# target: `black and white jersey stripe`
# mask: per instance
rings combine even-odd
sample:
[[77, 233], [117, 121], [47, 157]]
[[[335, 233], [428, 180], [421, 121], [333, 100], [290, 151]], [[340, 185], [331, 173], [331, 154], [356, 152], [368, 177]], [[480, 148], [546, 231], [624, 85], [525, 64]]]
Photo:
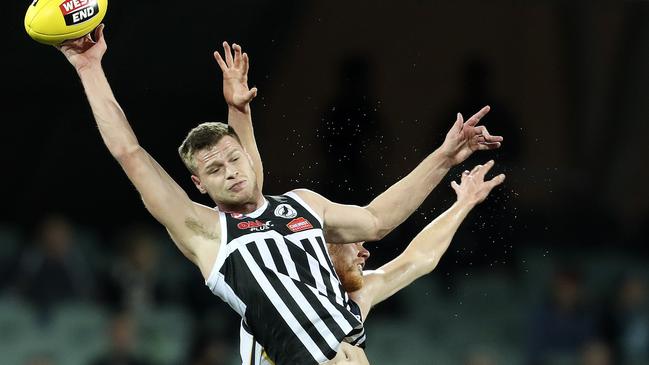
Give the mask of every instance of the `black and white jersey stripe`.
[[[214, 268], [206, 283], [213, 292], [229, 304], [243, 319], [256, 340], [266, 350], [269, 357], [277, 364], [318, 364], [334, 358], [342, 341], [362, 346], [365, 339], [361, 318], [350, 311], [349, 299], [334, 270], [324, 242], [321, 219], [296, 195], [289, 193], [279, 197], [267, 197], [266, 203], [257, 211], [245, 216], [220, 213], [223, 239]], [[277, 215], [276, 209], [279, 205], [288, 206], [292, 214]]]

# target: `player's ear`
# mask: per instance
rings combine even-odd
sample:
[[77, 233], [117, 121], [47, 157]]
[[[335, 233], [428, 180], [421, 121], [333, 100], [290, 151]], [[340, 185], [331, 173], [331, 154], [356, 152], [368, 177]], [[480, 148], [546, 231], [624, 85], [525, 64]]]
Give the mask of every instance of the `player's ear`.
[[196, 187], [202, 194], [206, 194], [207, 192], [200, 179], [200, 178], [195, 175], [192, 174], [191, 177], [192, 182], [193, 182]]

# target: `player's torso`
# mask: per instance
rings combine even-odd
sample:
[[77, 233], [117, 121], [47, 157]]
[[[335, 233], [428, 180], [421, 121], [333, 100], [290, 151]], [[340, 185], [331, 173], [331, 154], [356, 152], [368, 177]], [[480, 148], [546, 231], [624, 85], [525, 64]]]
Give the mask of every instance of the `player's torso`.
[[326, 249], [320, 218], [297, 195], [290, 194], [274, 197], [266, 197], [266, 202], [259, 210], [245, 215], [220, 213], [222, 240], [214, 267], [206, 283], [213, 293], [221, 298], [240, 314], [259, 342], [269, 349], [270, 358], [277, 359], [277, 364], [300, 363], [319, 363], [335, 358], [339, 344], [344, 341], [354, 344], [362, 344], [365, 338], [360, 315], [351, 312], [349, 299], [336, 274]]

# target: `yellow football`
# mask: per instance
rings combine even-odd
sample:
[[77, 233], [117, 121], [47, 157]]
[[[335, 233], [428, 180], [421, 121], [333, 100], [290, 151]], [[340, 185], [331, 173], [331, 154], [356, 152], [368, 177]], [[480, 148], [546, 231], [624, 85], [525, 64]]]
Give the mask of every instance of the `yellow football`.
[[25, 28], [30, 37], [41, 43], [51, 45], [58, 45], [66, 40], [78, 38], [92, 32], [102, 22], [107, 10], [107, 0], [34, 0], [26, 12], [24, 22]]

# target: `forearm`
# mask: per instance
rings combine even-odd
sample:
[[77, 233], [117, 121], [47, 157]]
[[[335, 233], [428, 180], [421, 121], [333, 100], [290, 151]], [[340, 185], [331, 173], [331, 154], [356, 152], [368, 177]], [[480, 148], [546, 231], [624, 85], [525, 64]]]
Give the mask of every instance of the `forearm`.
[[473, 204], [461, 201], [457, 201], [453, 205], [425, 227], [411, 242], [406, 250], [406, 254], [411, 256], [416, 265], [417, 276], [425, 275], [433, 270], [438, 265], [439, 261], [448, 248], [457, 230], [474, 206]]
[[447, 157], [442, 154], [439, 149], [431, 154], [423, 161], [410, 173], [392, 186], [372, 201], [366, 208], [374, 215], [376, 222], [377, 235], [381, 238], [385, 236], [406, 219], [416, 210], [430, 193], [439, 183], [448, 172], [451, 166]]
[[241, 143], [252, 159], [254, 170], [257, 176], [258, 185], [260, 189], [263, 187], [263, 166], [262, 162], [256, 141], [253, 128], [250, 105], [246, 105], [245, 112], [243, 112], [232, 106], [229, 106], [228, 113], [228, 123], [235, 131], [239, 137]]
[[77, 72], [82, 83], [98, 127], [103, 140], [112, 155], [117, 158], [127, 155], [139, 146], [137, 139], [123, 111], [114, 96], [101, 66], [96, 66], [83, 68]]

